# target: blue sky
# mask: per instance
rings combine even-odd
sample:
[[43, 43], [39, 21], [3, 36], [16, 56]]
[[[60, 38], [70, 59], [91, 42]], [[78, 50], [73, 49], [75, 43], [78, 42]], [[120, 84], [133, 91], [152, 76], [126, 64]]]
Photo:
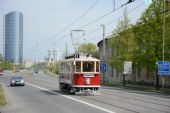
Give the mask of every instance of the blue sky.
[[[0, 53], [3, 53], [3, 15], [8, 13], [12, 11], [19, 11], [23, 13], [24, 17], [24, 59], [33, 59], [44, 58], [47, 54], [47, 50], [53, 48], [57, 49], [61, 56], [65, 51], [65, 45], [67, 42], [69, 54], [73, 52], [72, 39], [71, 41], [70, 31], [72, 30], [81, 28], [86, 33], [83, 38], [81, 32], [73, 32], [73, 37], [74, 43], [85, 43], [91, 42], [97, 44], [102, 38], [102, 29], [101, 24], [106, 24], [106, 36], [109, 36], [116, 27], [117, 22], [122, 19], [123, 11], [126, 6], [128, 11], [131, 11], [128, 14], [131, 23], [135, 23], [135, 21], [139, 18], [143, 11], [148, 7], [144, 4], [144, 0], [136, 0], [132, 3], [117, 10], [108, 16], [87, 26], [82, 28], [81, 27], [113, 10], [113, 0], [0, 0]], [[57, 34], [69, 25], [79, 17], [91, 6], [97, 2], [97, 3], [93, 8], [74, 24], [64, 31], [59, 34]], [[127, 0], [115, 0], [116, 9], [120, 7], [123, 4], [127, 2]]]

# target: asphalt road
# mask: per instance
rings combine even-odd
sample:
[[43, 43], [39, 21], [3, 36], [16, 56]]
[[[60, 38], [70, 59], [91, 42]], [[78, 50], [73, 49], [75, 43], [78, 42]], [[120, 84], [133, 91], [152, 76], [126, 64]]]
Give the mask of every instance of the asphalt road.
[[154, 93], [148, 93], [140, 91], [132, 91], [115, 88], [110, 88], [104, 87], [100, 89], [101, 95], [99, 96], [88, 96], [68, 95], [63, 93], [58, 90], [58, 81], [57, 77], [49, 77], [42, 73], [28, 75], [24, 73], [18, 73], [24, 77], [27, 84], [23, 87], [9, 87], [9, 80], [13, 73], [6, 73], [4, 77], [0, 77], [0, 83], [3, 83], [8, 98], [9, 104], [6, 108], [0, 110], [3, 113], [48, 113], [46, 112], [53, 113], [153, 113], [170, 113], [170, 95], [165, 95]]

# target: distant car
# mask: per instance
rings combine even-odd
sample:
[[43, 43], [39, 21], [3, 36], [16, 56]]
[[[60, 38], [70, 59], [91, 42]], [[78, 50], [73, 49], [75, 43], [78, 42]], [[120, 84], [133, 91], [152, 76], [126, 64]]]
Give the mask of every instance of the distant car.
[[25, 81], [24, 81], [23, 77], [19, 76], [12, 76], [10, 82], [10, 86], [17, 86], [15, 85], [20, 86], [18, 85], [23, 86], [25, 85]]
[[3, 76], [3, 74], [4, 73], [0, 72], [0, 76]]

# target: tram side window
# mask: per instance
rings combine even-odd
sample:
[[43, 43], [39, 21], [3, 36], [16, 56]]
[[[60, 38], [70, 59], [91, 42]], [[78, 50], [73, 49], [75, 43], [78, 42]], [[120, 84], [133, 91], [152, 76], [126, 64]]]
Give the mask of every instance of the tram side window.
[[62, 62], [60, 67], [60, 71], [63, 72], [64, 72], [64, 63]]
[[94, 72], [94, 62], [83, 62], [83, 72]]
[[81, 72], [81, 62], [76, 62], [76, 72]]
[[99, 65], [100, 67], [99, 62], [96, 62], [96, 72], [99, 72], [99, 67], [100, 69]]

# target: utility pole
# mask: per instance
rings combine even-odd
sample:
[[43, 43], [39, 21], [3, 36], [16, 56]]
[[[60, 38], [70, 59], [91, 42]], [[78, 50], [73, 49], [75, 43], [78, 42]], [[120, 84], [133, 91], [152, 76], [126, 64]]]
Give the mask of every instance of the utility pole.
[[[101, 24], [103, 25], [101, 25], [103, 29], [103, 64], [107, 63], [106, 62], [106, 58], [105, 60], [106, 54], [105, 49], [106, 51], [105, 47], [106, 49], [105, 44], [105, 25]], [[106, 67], [106, 72], [103, 72], [103, 83], [105, 80], [105, 76], [108, 76], [106, 75], [107, 73], [107, 69]], [[107, 68], [107, 65], [106, 66]]]
[[66, 48], [66, 57], [68, 52], [67, 51], [68, 51], [67, 47], [67, 43], [65, 43]]
[[3, 57], [5, 61], [5, 15], [3, 13]]
[[115, 0], [113, 0], [113, 11], [115, 11]]
[[103, 25], [101, 25], [103, 29], [103, 58], [105, 58], [105, 25], [101, 24]]
[[[162, 41], [162, 60], [164, 61], [165, 60], [164, 56], [165, 52], [165, 39], [164, 41], [165, 37], [165, 24], [166, 22], [165, 18], [166, 20], [165, 16], [165, 12], [163, 14], [163, 28]], [[166, 77], [162, 76], [162, 88], [164, 88], [165, 78]], [[164, 0], [163, 3], [163, 10], [165, 11], [165, 6], [166, 0]], [[158, 83], [159, 83], [159, 76], [158, 78]], [[159, 89], [159, 86], [157, 86], [157, 89]], [[158, 85], [159, 85], [159, 84], [158, 84]]]

